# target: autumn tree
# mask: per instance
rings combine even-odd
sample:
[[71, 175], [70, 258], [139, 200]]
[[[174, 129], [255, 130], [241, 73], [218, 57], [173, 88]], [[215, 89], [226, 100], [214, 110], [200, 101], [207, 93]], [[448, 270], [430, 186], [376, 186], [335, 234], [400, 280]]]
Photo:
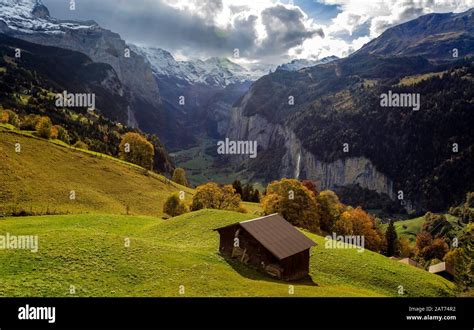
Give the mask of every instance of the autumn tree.
[[46, 139], [50, 139], [52, 132], [52, 123], [49, 117], [45, 116], [42, 116], [38, 121], [36, 125], [36, 131], [38, 135], [39, 136]]
[[429, 248], [432, 244], [433, 240], [432, 235], [425, 231], [422, 231], [416, 235], [416, 255], [423, 259], [427, 260], [426, 257], [427, 252]]
[[20, 127], [23, 130], [36, 130], [36, 126], [41, 117], [38, 115], [30, 114], [26, 116], [21, 120]]
[[58, 135], [59, 133], [56, 125], [55, 125], [53, 126], [52, 126], [51, 130], [51, 134], [50, 138], [53, 139], [57, 139], [58, 137]]
[[417, 256], [427, 261], [435, 258], [441, 260], [445, 255], [448, 252], [449, 248], [445, 241], [441, 238], [435, 238], [434, 241], [431, 234], [425, 231], [421, 231], [417, 236], [416, 243], [416, 250]]
[[337, 234], [346, 235], [351, 235], [364, 236], [364, 240], [365, 248], [377, 252], [382, 250], [384, 246], [384, 237], [382, 232], [376, 227], [375, 219], [359, 207], [355, 208], [348, 207], [340, 216], [334, 228], [336, 229], [343, 228], [351, 228], [350, 232], [347, 231], [343, 233], [336, 232]]
[[299, 227], [307, 229], [312, 232], [316, 233], [320, 233], [320, 217], [318, 204], [312, 192], [307, 189], [300, 181], [293, 179], [281, 179], [283, 180], [271, 182], [266, 189], [266, 195], [260, 200], [266, 215], [277, 213], [281, 215], [292, 224]]
[[0, 123], [8, 123], [9, 117], [8, 113], [4, 110], [0, 110]]
[[333, 191], [327, 190], [323, 190], [316, 198], [316, 199], [320, 207], [320, 216], [321, 214], [320, 224], [321, 228], [324, 232], [329, 233], [333, 232], [333, 228], [340, 216], [344, 209], [344, 206], [340, 202], [338, 197]]
[[19, 117], [14, 111], [6, 109], [6, 110], [1, 111], [0, 118], [0, 122], [1, 122], [7, 123], [17, 128], [21, 127], [20, 126], [20, 121]]
[[177, 194], [172, 194], [172, 195], [168, 197], [163, 206], [163, 212], [173, 217], [178, 216], [187, 212], [187, 208], [184, 203], [179, 197]]
[[392, 219], [389, 223], [389, 224], [385, 233], [386, 247], [385, 255], [390, 257], [391, 256], [398, 256], [400, 253], [400, 247], [397, 233], [395, 229], [394, 222]]
[[186, 174], [184, 169], [182, 168], [175, 168], [175, 169], [172, 176], [172, 181], [184, 186], [189, 186], [189, 183], [186, 177]]
[[122, 138], [121, 142], [119, 146], [119, 154], [120, 158], [124, 160], [135, 164], [143, 167], [147, 169], [152, 169], [153, 165], [154, 149], [153, 145], [144, 137], [137, 133], [131, 132], [127, 132]]
[[413, 256], [414, 252], [410, 242], [406, 237], [402, 237], [399, 239], [400, 253], [400, 257], [405, 258], [410, 258]]
[[303, 186], [305, 186], [308, 190], [312, 192], [315, 197], [319, 194], [319, 193], [315, 184], [312, 180], [303, 180], [302, 182]]
[[446, 254], [449, 251], [449, 247], [445, 241], [441, 238], [435, 238], [430, 246], [425, 253], [427, 258], [430, 259], [436, 258], [437, 259], [442, 260]]
[[339, 217], [334, 226], [333, 227], [333, 231], [339, 235], [352, 235], [353, 233], [353, 227], [352, 220], [348, 217]]
[[242, 212], [243, 210], [240, 204], [241, 202], [240, 195], [236, 194], [235, 189], [230, 185], [220, 186], [213, 182], [211, 182], [197, 187], [192, 201], [191, 210], [194, 211], [199, 210], [204, 208], [215, 209], [229, 210]]

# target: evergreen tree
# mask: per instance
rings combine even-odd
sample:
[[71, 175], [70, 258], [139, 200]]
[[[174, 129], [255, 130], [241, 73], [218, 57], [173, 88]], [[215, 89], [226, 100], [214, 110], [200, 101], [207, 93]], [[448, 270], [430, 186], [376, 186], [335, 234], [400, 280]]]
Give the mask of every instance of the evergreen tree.
[[254, 192], [253, 186], [249, 183], [248, 183], [243, 186], [242, 199], [244, 201], [252, 201]]
[[239, 180], [235, 180], [232, 184], [233, 188], [234, 188], [236, 193], [240, 195], [242, 199], [243, 192], [241, 182]]
[[391, 220], [386, 231], [385, 236], [387, 246], [386, 249], [386, 256], [398, 256], [399, 254], [399, 246], [398, 237], [395, 229], [393, 220]]
[[252, 202], [259, 203], [260, 201], [260, 193], [258, 189], [256, 189], [255, 188], [253, 197]]

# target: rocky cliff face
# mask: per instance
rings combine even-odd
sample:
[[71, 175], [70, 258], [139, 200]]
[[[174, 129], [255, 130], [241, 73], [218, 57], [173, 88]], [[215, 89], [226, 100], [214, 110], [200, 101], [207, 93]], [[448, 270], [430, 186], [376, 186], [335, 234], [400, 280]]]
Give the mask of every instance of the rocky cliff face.
[[[329, 163], [320, 161], [317, 156], [306, 150], [293, 132], [287, 127], [269, 122], [263, 117], [257, 114], [249, 117], [242, 115], [247, 101], [252, 97], [252, 92], [249, 92], [242, 101], [239, 107], [233, 108], [227, 135], [232, 140], [246, 140], [257, 141], [259, 153], [267, 151], [271, 152], [275, 148], [281, 149], [277, 152], [284, 155], [280, 158], [273, 161], [280, 161], [278, 173], [273, 173], [277, 177], [282, 177], [315, 180], [319, 189], [333, 189], [338, 186], [358, 184], [362, 187], [387, 194], [394, 200], [393, 183], [389, 178], [377, 170], [369, 159], [362, 157], [357, 157], [341, 159]], [[248, 157], [237, 157], [232, 160], [239, 162], [248, 161]]]
[[161, 107], [161, 101], [159, 91], [150, 68], [141, 56], [131, 52], [129, 58], [125, 57], [124, 53], [127, 46], [123, 40], [116, 34], [100, 28], [93, 28], [89, 30], [67, 30], [64, 34], [56, 35], [34, 34], [15, 34], [15, 36], [28, 41], [39, 44], [59, 47], [78, 51], [87, 55], [95, 62], [108, 64], [113, 67], [124, 86], [128, 97], [132, 105], [131, 113], [127, 119], [128, 126], [136, 126], [137, 122], [133, 120], [134, 114], [140, 111], [133, 104], [140, 99], [157, 108]]
[[[162, 110], [162, 103], [158, 87], [153, 76], [151, 67], [143, 57], [132, 51], [128, 52], [129, 47], [119, 35], [100, 27], [93, 21], [82, 22], [62, 21], [50, 17], [47, 9], [40, 1], [32, 0], [9, 1], [0, 3], [1, 12], [0, 17], [0, 31], [14, 37], [38, 44], [63, 48], [80, 52], [87, 55], [95, 62], [108, 64], [112, 66], [123, 84], [127, 98], [132, 103], [128, 118], [121, 118], [130, 126], [138, 126], [135, 118], [142, 108], [147, 108], [150, 112]], [[148, 116], [140, 116], [144, 119]], [[143, 106], [144, 102], [147, 106]]]

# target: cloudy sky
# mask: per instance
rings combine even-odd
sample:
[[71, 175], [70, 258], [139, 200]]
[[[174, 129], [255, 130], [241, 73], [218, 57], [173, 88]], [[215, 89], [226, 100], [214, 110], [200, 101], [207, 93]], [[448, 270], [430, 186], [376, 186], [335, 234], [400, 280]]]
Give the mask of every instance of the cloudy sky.
[[93, 19], [102, 26], [117, 32], [127, 41], [141, 45], [160, 47], [170, 51], [179, 59], [192, 58], [206, 58], [214, 56], [232, 57], [234, 50], [239, 49], [240, 63], [255, 63], [278, 64], [297, 58], [320, 58], [331, 55], [342, 57], [346, 56], [382, 33], [385, 29], [412, 19], [424, 14], [436, 12], [460, 12], [474, 7], [474, 0], [214, 0], [75, 0], [76, 6], [75, 10], [70, 10], [70, 0], [43, 0], [53, 17], [65, 19]]

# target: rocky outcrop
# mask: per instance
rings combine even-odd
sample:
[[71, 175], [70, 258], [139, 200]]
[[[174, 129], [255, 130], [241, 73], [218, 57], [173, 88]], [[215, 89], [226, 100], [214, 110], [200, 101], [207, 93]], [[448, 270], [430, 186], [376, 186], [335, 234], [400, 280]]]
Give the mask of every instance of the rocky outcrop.
[[[126, 43], [122, 40], [118, 34], [96, 27], [89, 30], [67, 30], [62, 34], [57, 35], [37, 34], [17, 34], [16, 37], [35, 43], [46, 45], [59, 47], [78, 51], [87, 55], [95, 62], [108, 64], [113, 67], [124, 86], [127, 94], [132, 104], [132, 115], [140, 110], [133, 106], [134, 102], [139, 98], [157, 108], [161, 108], [161, 101], [159, 91], [154, 79], [151, 69], [141, 56], [131, 52], [129, 58], [124, 55], [127, 47]], [[130, 118], [128, 118], [128, 125], [134, 121]]]
[[[123, 118], [131, 125], [136, 126], [135, 117], [148, 118], [156, 112], [162, 111], [162, 103], [158, 87], [155, 81], [150, 64], [141, 56], [131, 50], [118, 34], [102, 28], [92, 21], [80, 22], [58, 20], [50, 17], [48, 10], [40, 1], [26, 0], [20, 3], [15, 3], [2, 9], [9, 9], [0, 16], [0, 31], [14, 37], [42, 45], [59, 47], [80, 52], [87, 55], [93, 62], [109, 64], [116, 72], [124, 87], [125, 94], [131, 105], [130, 112], [128, 118]], [[150, 114], [141, 116], [137, 115], [145, 107]]]
[[[243, 140], [257, 141], [259, 152], [276, 148], [283, 148], [283, 157], [279, 159], [272, 159], [271, 161], [280, 162], [278, 177], [309, 179], [316, 181], [319, 189], [332, 189], [338, 186], [344, 186], [358, 184], [362, 187], [387, 194], [394, 200], [393, 183], [389, 178], [378, 171], [368, 158], [360, 157], [350, 157], [332, 162], [324, 162], [303, 147], [294, 133], [287, 127], [269, 122], [263, 117], [257, 114], [249, 117], [242, 115], [247, 101], [252, 95], [251, 90], [244, 98], [239, 107], [233, 108], [228, 133], [229, 139], [238, 141]], [[246, 161], [246, 157], [232, 158], [238, 162]]]

